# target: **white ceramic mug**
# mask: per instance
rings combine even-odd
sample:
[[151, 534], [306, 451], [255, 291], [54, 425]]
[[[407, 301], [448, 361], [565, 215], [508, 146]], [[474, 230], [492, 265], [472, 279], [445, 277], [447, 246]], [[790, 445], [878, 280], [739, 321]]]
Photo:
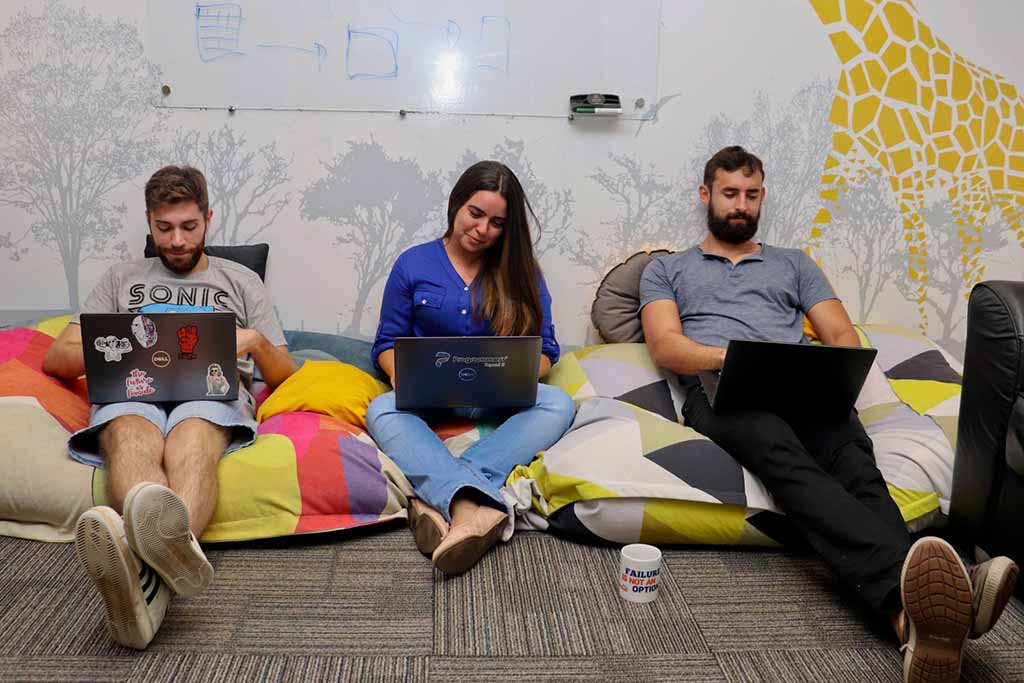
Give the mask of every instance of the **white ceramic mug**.
[[656, 547], [645, 544], [630, 544], [622, 548], [620, 555], [619, 577], [618, 586], [620, 595], [627, 601], [643, 603], [655, 600], [658, 594], [659, 577], [662, 560], [661, 551]]

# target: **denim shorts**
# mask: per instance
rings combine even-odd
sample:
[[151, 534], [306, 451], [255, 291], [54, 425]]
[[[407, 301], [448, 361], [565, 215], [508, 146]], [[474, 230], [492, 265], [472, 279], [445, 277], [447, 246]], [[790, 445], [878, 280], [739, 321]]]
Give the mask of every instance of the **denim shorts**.
[[73, 434], [68, 441], [69, 453], [72, 459], [90, 466], [103, 467], [105, 463], [98, 446], [98, 433], [103, 426], [117, 417], [128, 415], [143, 417], [155, 425], [165, 437], [178, 424], [187, 418], [200, 418], [219, 426], [232, 428], [231, 442], [224, 455], [254, 443], [256, 436], [255, 401], [250, 393], [243, 387], [239, 387], [239, 398], [233, 401], [217, 401], [201, 400], [173, 403], [122, 402], [106, 404], [94, 404], [91, 408], [89, 426]]

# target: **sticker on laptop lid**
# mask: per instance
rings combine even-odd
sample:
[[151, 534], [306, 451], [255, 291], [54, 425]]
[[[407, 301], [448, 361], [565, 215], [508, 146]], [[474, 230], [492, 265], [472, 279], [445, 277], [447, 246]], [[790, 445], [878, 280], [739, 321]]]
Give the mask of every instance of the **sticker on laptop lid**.
[[105, 362], [117, 362], [121, 361], [123, 355], [131, 352], [133, 348], [130, 342], [127, 338], [119, 338], [112, 335], [94, 338], [94, 346], [96, 350], [103, 353]]
[[131, 327], [132, 332], [139, 343], [145, 348], [150, 348], [155, 345], [158, 339], [156, 325], [151, 319], [145, 316], [139, 315], [132, 320]]
[[196, 325], [187, 325], [178, 329], [177, 334], [180, 353], [178, 359], [189, 360], [196, 359], [195, 348], [199, 340], [198, 330]]
[[148, 376], [145, 370], [137, 369], [133, 369], [125, 380], [126, 390], [126, 396], [128, 399], [154, 394], [157, 390], [153, 386], [154, 378]]
[[213, 363], [208, 366], [207, 383], [207, 396], [224, 396], [230, 391], [230, 385], [228, 380], [225, 376], [220, 364]]

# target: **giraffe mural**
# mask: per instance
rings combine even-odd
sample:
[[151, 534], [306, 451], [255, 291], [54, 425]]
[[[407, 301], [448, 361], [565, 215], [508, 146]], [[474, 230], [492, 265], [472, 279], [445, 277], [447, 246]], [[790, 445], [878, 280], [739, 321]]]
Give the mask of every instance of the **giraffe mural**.
[[[1024, 245], [1024, 100], [1014, 84], [956, 53], [923, 22], [911, 0], [810, 0], [843, 67], [829, 118], [836, 127], [821, 179], [821, 200], [837, 203], [849, 170], [858, 168], [857, 155], [866, 155], [885, 170], [902, 216], [907, 250], [907, 276], [916, 286], [921, 328], [927, 327], [925, 304], [929, 267], [923, 212], [927, 191], [944, 191], [951, 202], [959, 236], [967, 290], [983, 277], [985, 265], [979, 265], [982, 232], [990, 211], [996, 207], [1020, 244]], [[821, 208], [811, 226], [809, 249], [813, 256], [821, 247], [833, 218], [828, 208]]]

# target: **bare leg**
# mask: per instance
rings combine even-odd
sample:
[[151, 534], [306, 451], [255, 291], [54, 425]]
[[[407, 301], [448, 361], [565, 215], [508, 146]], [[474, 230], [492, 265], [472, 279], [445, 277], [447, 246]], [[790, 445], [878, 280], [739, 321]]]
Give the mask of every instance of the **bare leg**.
[[168, 435], [164, 451], [164, 466], [167, 473], [168, 487], [180, 497], [188, 509], [191, 530], [195, 537], [199, 538], [212, 517], [218, 499], [218, 462], [230, 443], [230, 429], [213, 424], [200, 418], [188, 418], [175, 426]]
[[99, 450], [107, 462], [106, 493], [109, 503], [118, 513], [122, 513], [125, 496], [134, 485], [146, 481], [167, 485], [168, 479], [161, 465], [164, 449], [164, 440], [159, 428], [144, 418], [133, 415], [125, 415], [116, 418], [105, 425], [100, 431], [98, 437]]

